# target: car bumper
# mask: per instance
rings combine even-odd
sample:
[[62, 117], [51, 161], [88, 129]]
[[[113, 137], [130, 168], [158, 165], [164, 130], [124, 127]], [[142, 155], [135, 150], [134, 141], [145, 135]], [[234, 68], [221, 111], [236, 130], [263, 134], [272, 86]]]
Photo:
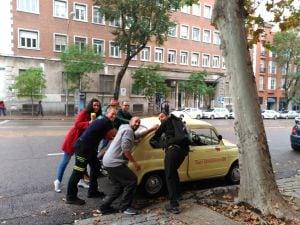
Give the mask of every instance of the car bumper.
[[300, 150], [300, 136], [292, 135], [290, 137], [291, 145], [295, 147]]

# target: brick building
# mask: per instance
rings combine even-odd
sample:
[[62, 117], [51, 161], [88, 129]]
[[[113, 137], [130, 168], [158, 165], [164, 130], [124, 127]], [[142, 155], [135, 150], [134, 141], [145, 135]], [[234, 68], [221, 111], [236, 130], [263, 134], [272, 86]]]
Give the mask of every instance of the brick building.
[[[72, 106], [82, 107], [91, 97], [98, 97], [102, 103], [107, 103], [112, 97], [115, 78], [122, 65], [124, 57], [118, 47], [113, 45], [113, 37], [110, 31], [119, 24], [107, 20], [97, 11], [97, 7], [93, 6], [92, 0], [7, 0], [0, 3], [0, 13], [1, 23], [3, 27], [2, 40], [0, 44], [0, 98], [6, 101], [6, 106], [21, 109], [23, 104], [29, 103], [27, 99], [18, 99], [13, 91], [9, 90], [9, 86], [14, 83], [14, 78], [23, 71], [31, 67], [42, 67], [47, 81], [46, 89], [41, 91], [46, 95], [43, 100], [45, 111], [52, 112], [64, 112], [66, 101], [66, 84], [63, 77], [63, 66], [59, 59], [59, 54], [71, 43], [93, 46], [96, 51], [105, 55], [105, 68], [97, 74], [90, 74], [91, 81], [88, 90], [81, 90], [81, 95], [72, 92], [68, 99], [68, 103]], [[132, 81], [131, 74], [142, 64], [154, 64], [159, 63], [161, 66], [160, 73], [167, 77], [167, 84], [171, 87], [171, 92], [165, 99], [157, 96], [155, 103], [158, 109], [162, 101], [168, 100], [172, 109], [187, 106], [197, 106], [204, 109], [207, 105], [231, 108], [232, 102], [229, 91], [229, 83], [225, 75], [225, 63], [222, 56], [219, 33], [211, 24], [211, 18], [214, 0], [201, 0], [197, 5], [183, 7], [172, 15], [177, 26], [170, 30], [168, 39], [163, 46], [157, 46], [153, 43], [148, 43], [147, 47], [131, 62], [121, 84], [120, 100], [128, 99], [132, 105], [131, 109], [133, 113], [144, 114], [148, 113], [148, 104], [143, 96], [133, 94], [131, 87]], [[206, 82], [217, 87], [214, 100], [208, 103], [204, 103], [203, 99], [190, 98], [186, 106], [185, 94], [180, 91], [178, 85], [178, 80], [187, 80], [192, 71], [202, 71], [207, 70], [210, 75], [206, 78]], [[261, 104], [272, 103], [270, 99], [276, 96], [275, 105], [279, 101], [277, 96], [282, 96], [280, 91], [272, 93], [258, 91], [262, 99]], [[256, 59], [261, 59], [263, 48], [257, 44], [258, 48], [253, 51]], [[257, 66], [253, 69], [261, 76], [255, 76], [259, 85], [262, 74]], [[262, 63], [255, 60], [258, 65]], [[268, 65], [266, 60], [263, 65]], [[267, 82], [265, 77], [263, 82]]]

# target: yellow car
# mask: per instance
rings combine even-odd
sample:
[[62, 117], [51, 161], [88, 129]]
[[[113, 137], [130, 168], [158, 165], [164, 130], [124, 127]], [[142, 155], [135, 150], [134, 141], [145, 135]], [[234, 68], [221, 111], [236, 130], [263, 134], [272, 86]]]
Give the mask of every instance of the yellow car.
[[[193, 119], [183, 119], [185, 122], [189, 131], [191, 141], [190, 150], [187, 156], [178, 171], [179, 171], [180, 182], [195, 181], [203, 179], [221, 177], [225, 177], [228, 182], [232, 184], [237, 184], [240, 180], [238, 157], [238, 151], [237, 146], [222, 138], [222, 137], [212, 125], [204, 121]], [[164, 166], [164, 151], [159, 143], [154, 144], [151, 139], [155, 133], [153, 132], [141, 139], [139, 143], [134, 146], [132, 153], [136, 161], [138, 161], [141, 166], [141, 171], [136, 171], [132, 163], [129, 163], [129, 167], [134, 171], [138, 178], [138, 183], [146, 195], [151, 196], [157, 196], [165, 189]], [[147, 129], [155, 124], [161, 124], [157, 117], [143, 118], [139, 130]]]

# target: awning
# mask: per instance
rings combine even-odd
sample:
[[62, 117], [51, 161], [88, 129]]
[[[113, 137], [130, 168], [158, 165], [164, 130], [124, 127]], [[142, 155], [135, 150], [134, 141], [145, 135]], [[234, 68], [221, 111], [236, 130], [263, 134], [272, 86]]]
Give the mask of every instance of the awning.
[[276, 99], [274, 98], [268, 98], [267, 101], [269, 103], [275, 103], [276, 101]]

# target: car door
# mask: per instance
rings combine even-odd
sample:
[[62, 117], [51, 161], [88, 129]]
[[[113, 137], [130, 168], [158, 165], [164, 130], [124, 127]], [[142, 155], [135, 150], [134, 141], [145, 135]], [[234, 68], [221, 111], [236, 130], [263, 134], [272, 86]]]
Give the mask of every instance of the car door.
[[191, 137], [192, 143], [190, 147], [190, 151], [187, 158], [188, 162], [188, 175], [191, 180], [197, 179], [206, 178], [218, 176], [222, 175], [226, 172], [228, 165], [227, 160], [228, 160], [226, 151], [223, 144], [219, 142], [216, 132], [211, 128], [203, 128], [199, 129], [191, 129]]

